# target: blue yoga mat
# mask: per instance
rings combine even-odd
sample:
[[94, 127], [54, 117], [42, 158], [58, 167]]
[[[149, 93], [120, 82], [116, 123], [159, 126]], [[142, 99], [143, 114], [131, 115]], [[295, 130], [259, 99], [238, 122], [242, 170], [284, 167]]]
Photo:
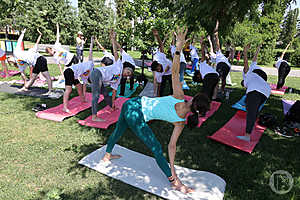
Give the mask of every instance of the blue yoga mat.
[[[244, 95], [238, 102], [233, 105], [232, 104], [232, 108], [233, 108], [247, 112], [246, 111], [246, 95]], [[259, 111], [261, 111], [261, 110], [266, 102], [265, 102], [260, 106]]]
[[[131, 97], [131, 96], [136, 90], [139, 85], [140, 84], [136, 83], [135, 82], [133, 90], [130, 90], [130, 84], [128, 83], [126, 83], [125, 88], [124, 96], [120, 96], [122, 97], [126, 97], [127, 98]], [[121, 97], [119, 96], [120, 92], [120, 84], [118, 87], [117, 93], [117, 97]], [[110, 92], [109, 94], [111, 97], [112, 93], [112, 92]]]
[[186, 82], [187, 81], [184, 81], [182, 89], [185, 90], [189, 90], [190, 89]]
[[188, 76], [194, 76], [194, 72], [190, 72], [192, 71], [188, 69], [185, 70], [187, 71], [185, 71]]

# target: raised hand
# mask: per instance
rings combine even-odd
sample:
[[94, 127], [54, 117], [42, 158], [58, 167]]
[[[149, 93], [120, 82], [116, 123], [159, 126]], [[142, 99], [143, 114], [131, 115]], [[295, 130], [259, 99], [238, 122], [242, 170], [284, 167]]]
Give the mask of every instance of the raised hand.
[[26, 31], [26, 28], [24, 28], [22, 32], [23, 33], [27, 32]]
[[37, 31], [41, 36], [42, 34], [38, 28]]
[[184, 39], [186, 38], [186, 35], [188, 31], [188, 29], [183, 27], [184, 28], [178, 28], [177, 33], [175, 33], [176, 37], [176, 47], [182, 49], [182, 48], [188, 40]]

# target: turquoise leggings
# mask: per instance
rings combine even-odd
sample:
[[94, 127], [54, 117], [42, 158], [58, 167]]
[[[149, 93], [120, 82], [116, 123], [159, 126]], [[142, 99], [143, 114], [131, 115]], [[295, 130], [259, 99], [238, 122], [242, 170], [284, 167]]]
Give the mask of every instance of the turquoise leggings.
[[123, 104], [121, 112], [117, 123], [116, 128], [109, 138], [107, 145], [106, 152], [111, 153], [114, 146], [118, 141], [128, 127], [140, 138], [153, 153], [157, 163], [161, 169], [168, 178], [172, 176], [170, 168], [167, 161], [163, 155], [163, 153], [161, 145], [156, 138], [154, 134], [150, 128], [145, 121], [142, 111], [141, 101], [141, 97], [136, 97], [127, 101]]

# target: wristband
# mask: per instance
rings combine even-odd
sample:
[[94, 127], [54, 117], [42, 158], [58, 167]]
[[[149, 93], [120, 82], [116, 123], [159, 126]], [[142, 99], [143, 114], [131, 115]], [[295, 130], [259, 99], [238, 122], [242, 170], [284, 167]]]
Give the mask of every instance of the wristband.
[[175, 52], [176, 55], [180, 55], [180, 52], [178, 51]]

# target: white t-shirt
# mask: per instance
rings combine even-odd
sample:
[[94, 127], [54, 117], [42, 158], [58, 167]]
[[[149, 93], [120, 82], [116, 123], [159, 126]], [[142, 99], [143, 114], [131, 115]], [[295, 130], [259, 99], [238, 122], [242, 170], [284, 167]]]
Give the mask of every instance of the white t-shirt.
[[58, 42], [59, 43], [55, 43], [54, 50], [55, 48], [55, 54], [53, 56], [56, 61], [57, 64], [62, 63], [60, 64], [68, 65], [71, 61], [74, 56], [74, 54], [67, 51], [68, 50], [63, 49], [60, 43]]
[[113, 55], [109, 52], [105, 50], [103, 52], [104, 56], [100, 59], [101, 61], [106, 57], [110, 58], [113, 62], [114, 63], [115, 63], [115, 59]]
[[16, 63], [20, 71], [24, 71], [28, 65], [35, 66], [37, 59], [42, 55], [37, 52], [37, 45], [33, 45], [35, 46], [27, 51], [24, 51], [20, 49], [17, 48], [14, 52], [13, 54], [16, 61]]
[[278, 70], [282, 62], [284, 62], [288, 64], [289, 63], [285, 60], [278, 58], [278, 59], [275, 65]]
[[2, 57], [6, 54], [5, 51], [3, 51], [0, 47], [0, 57]]
[[210, 53], [210, 61], [211, 63], [215, 63], [216, 65], [216, 54], [215, 53], [211, 53], [210, 51], [209, 55]]
[[100, 67], [94, 68], [100, 71], [102, 75], [102, 80], [105, 85], [109, 84], [112, 89], [117, 90], [120, 83], [120, 81], [122, 77], [123, 65], [121, 60], [119, 58], [115, 63], [109, 66]]
[[195, 47], [192, 45], [190, 45], [191, 52], [190, 50], [191, 59], [194, 60], [195, 58], [198, 59], [199, 59], [199, 58], [196, 47]]
[[271, 90], [270, 86], [269, 85], [265, 80], [255, 73], [252, 71], [256, 69], [261, 69], [258, 65], [257, 67], [257, 62], [252, 62], [248, 71], [246, 74], [243, 71], [244, 86], [247, 88], [246, 93], [248, 93], [252, 91], [257, 91], [263, 94], [268, 98], [270, 96]]
[[83, 50], [84, 45], [85, 41], [86, 40], [84, 40], [79, 37], [77, 37], [76, 40], [77, 44], [76, 48], [80, 50]]
[[88, 62], [84, 62], [73, 65], [70, 68], [72, 69], [74, 73], [74, 77], [75, 79], [79, 79], [79, 77], [80, 77], [84, 84], [85, 83], [86, 85], [89, 76], [90, 76], [91, 73], [93, 69], [94, 65], [93, 61], [86, 61]]
[[220, 50], [216, 52], [216, 64], [217, 64], [221, 62], [222, 62], [226, 63], [229, 67], [230, 69], [231, 67], [231, 66], [227, 58], [222, 54], [221, 50]]
[[200, 62], [200, 73], [203, 79], [204, 79], [205, 75], [209, 74], [210, 73], [216, 73], [219, 77], [219, 74], [216, 70], [206, 63], [206, 60], [202, 62]]
[[[172, 56], [173, 58], [176, 51], [176, 49], [175, 45], [171, 45], [170, 48]], [[186, 60], [182, 51], [180, 53], [180, 62], [186, 63]]]
[[127, 53], [123, 50], [122, 51], [121, 55], [122, 57], [122, 63], [127, 62], [128, 62], [134, 66], [135, 66], [135, 63], [132, 57]]
[[[165, 60], [161, 63], [159, 64], [162, 64], [163, 72], [159, 72], [155, 71], [155, 77], [157, 82], [160, 83], [162, 82], [162, 76], [164, 75], [168, 75], [172, 74], [172, 64], [173, 64], [171, 60], [167, 59]], [[169, 68], [166, 72], [166, 70], [168, 67], [169, 65]]]

